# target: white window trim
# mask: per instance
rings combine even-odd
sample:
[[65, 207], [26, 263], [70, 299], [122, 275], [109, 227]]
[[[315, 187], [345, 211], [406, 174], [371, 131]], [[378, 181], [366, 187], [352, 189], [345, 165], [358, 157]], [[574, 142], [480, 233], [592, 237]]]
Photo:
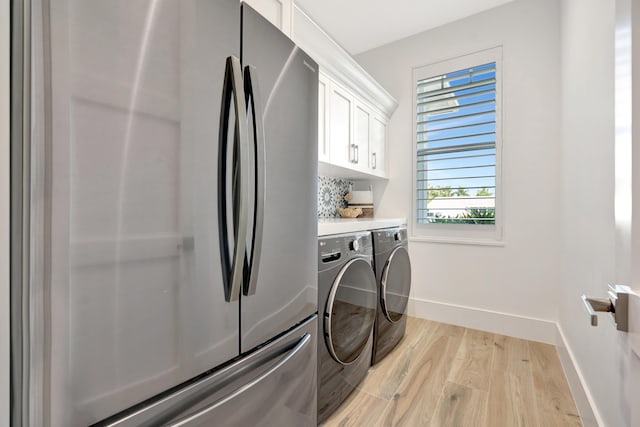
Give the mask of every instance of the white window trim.
[[[412, 73], [412, 141], [412, 183], [411, 204], [412, 210], [410, 231], [412, 239], [417, 241], [445, 243], [480, 244], [484, 242], [490, 246], [494, 242], [502, 242], [503, 238], [502, 227], [505, 215], [504, 208], [504, 197], [502, 181], [503, 116], [502, 107], [503, 72], [502, 67], [502, 45], [478, 52], [442, 61], [424, 66], [413, 68]], [[495, 203], [495, 225], [447, 224], [417, 224], [417, 143], [416, 122], [417, 112], [416, 87], [418, 81], [423, 79], [485, 64], [495, 61], [496, 67], [496, 178]]]

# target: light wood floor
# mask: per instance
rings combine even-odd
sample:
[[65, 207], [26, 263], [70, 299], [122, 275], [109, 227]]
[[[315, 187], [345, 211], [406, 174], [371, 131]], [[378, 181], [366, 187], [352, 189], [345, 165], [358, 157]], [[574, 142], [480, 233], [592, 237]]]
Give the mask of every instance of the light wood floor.
[[406, 335], [395, 350], [378, 364], [370, 369], [367, 377], [341, 407], [324, 425], [328, 426], [426, 426], [487, 427], [538, 426], [542, 427], [582, 425], [554, 346], [409, 317]]

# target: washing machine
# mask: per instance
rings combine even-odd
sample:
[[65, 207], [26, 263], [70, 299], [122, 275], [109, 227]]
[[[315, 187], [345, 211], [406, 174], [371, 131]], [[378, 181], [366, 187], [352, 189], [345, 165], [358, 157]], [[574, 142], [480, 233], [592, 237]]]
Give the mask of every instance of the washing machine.
[[374, 261], [378, 292], [377, 311], [374, 329], [374, 339], [371, 364], [375, 364], [384, 358], [398, 343], [404, 335], [406, 327], [408, 301], [411, 285], [411, 266], [408, 251], [408, 243], [406, 226], [373, 230]]
[[377, 308], [377, 285], [373, 269], [373, 253], [371, 233], [367, 231], [319, 238], [318, 263], [319, 270], [318, 289], [319, 328], [318, 359], [318, 423], [324, 422], [341, 404], [365, 377], [370, 366], [373, 342], [373, 329]]

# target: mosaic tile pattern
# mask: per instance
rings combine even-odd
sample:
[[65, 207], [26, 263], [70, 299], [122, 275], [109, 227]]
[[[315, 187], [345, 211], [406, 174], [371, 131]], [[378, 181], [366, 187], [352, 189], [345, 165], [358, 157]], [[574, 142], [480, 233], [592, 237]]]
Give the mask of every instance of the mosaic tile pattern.
[[339, 217], [337, 208], [347, 208], [347, 203], [344, 199], [344, 197], [350, 190], [350, 186], [352, 182], [338, 178], [319, 176], [318, 179], [318, 217]]

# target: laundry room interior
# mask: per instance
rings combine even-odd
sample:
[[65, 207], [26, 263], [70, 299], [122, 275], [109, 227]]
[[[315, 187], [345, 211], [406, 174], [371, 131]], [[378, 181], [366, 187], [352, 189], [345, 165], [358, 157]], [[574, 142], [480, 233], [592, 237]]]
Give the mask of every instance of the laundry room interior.
[[[581, 419], [563, 418], [557, 425], [632, 425], [632, 338], [601, 317], [599, 327], [592, 327], [581, 296], [607, 297], [608, 284], [631, 282], [629, 246], [630, 203], [630, 153], [624, 154], [631, 141], [629, 109], [631, 102], [630, 83], [636, 76], [625, 68], [631, 58], [629, 36], [637, 31], [625, 15], [626, 3], [522, 2], [517, 1], [354, 55], [354, 59], [399, 103], [388, 120], [388, 179], [354, 177], [353, 168], [345, 173], [320, 154], [319, 205], [320, 217], [330, 216], [323, 206], [352, 189], [373, 191], [374, 217], [407, 219], [411, 268], [411, 289], [406, 312], [413, 317], [554, 346]], [[459, 70], [456, 60], [499, 47], [502, 84], [499, 147], [501, 151], [496, 168], [495, 228], [490, 231], [476, 229], [495, 227], [490, 225], [419, 224], [416, 141], [416, 70], [443, 63], [451, 70]], [[320, 8], [302, 2], [309, 15], [325, 17], [328, 34], [334, 28], [346, 47], [365, 45], [354, 33], [328, 21]], [[468, 361], [476, 372], [491, 369], [488, 361]], [[475, 340], [464, 343], [477, 351], [488, 343]], [[378, 394], [365, 379], [362, 394]], [[376, 415], [367, 420], [374, 423], [378, 414], [373, 403], [366, 407]], [[536, 389], [547, 383], [542, 377], [533, 379]], [[454, 189], [453, 202], [459, 180], [444, 181]], [[498, 357], [500, 345], [495, 337], [493, 358]], [[340, 192], [323, 190], [329, 182]], [[500, 425], [501, 414], [487, 425]], [[523, 400], [535, 400], [535, 394], [525, 394]], [[515, 420], [504, 425], [527, 425]], [[442, 198], [435, 193], [429, 205]], [[408, 376], [419, 374], [409, 368]], [[464, 349], [456, 357], [466, 357]], [[391, 363], [404, 363], [400, 357]]]
[[640, 5], [630, 0], [465, 0], [454, 2], [403, 0], [144, 0], [138, 1], [0, 0], [0, 427], [163, 426], [539, 426], [640, 427], [640, 141]]

